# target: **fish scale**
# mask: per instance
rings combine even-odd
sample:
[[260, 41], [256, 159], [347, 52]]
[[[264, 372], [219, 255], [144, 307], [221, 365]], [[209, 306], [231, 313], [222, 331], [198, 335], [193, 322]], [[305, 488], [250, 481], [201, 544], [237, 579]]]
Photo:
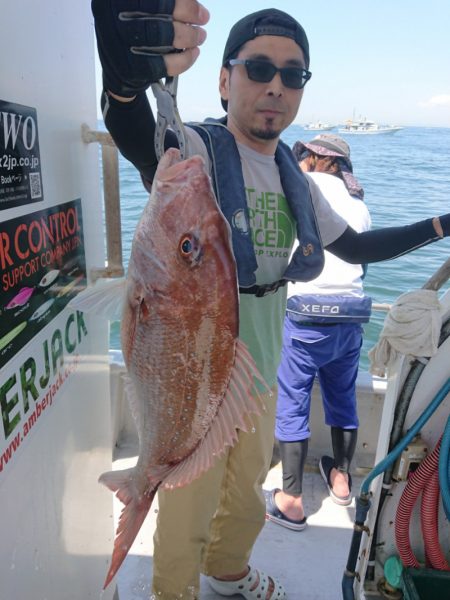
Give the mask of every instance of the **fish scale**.
[[[179, 448], [181, 441], [189, 432], [187, 426], [181, 428], [179, 422], [179, 414], [186, 408], [192, 411], [192, 404], [184, 391], [185, 386], [184, 381], [189, 372], [185, 360], [184, 354], [178, 351], [180, 341], [178, 331], [180, 326], [175, 323], [167, 323], [164, 329], [159, 322], [149, 324], [147, 328], [142, 328], [136, 339], [136, 347], [146, 350], [130, 358], [130, 363], [132, 367], [130, 374], [136, 377], [136, 386], [141, 392], [143, 396], [147, 393], [157, 398], [165, 394], [165, 402], [149, 402], [141, 406], [138, 427], [143, 431], [142, 435], [152, 442], [159, 451], [158, 463], [166, 458], [167, 462], [172, 462], [176, 458], [170, 455], [174, 448]], [[161, 357], [165, 357], [163, 370], [161, 368]], [[151, 344], [146, 343], [150, 336], [153, 340]], [[191, 394], [192, 400], [195, 395], [193, 389]], [[149, 336], [147, 329], [151, 332]]]

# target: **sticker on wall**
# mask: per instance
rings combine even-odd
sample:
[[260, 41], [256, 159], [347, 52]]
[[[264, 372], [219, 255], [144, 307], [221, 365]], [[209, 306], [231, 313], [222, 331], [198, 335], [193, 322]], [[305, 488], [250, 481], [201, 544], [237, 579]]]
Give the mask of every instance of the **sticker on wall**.
[[[38, 432], [50, 412], [57, 402], [66, 381], [82, 364], [81, 357], [83, 356], [82, 345], [89, 333], [81, 311], [68, 311], [58, 316], [37, 343], [29, 346], [17, 355], [17, 360], [11, 361], [6, 368], [0, 369], [0, 488], [8, 473], [12, 471], [15, 460], [25, 449], [29, 440]], [[23, 322], [10, 331], [9, 337], [10, 341], [25, 328], [27, 323]], [[40, 461], [39, 455], [29, 455], [29, 460]], [[51, 437], [53, 430], [49, 427], [46, 434]]]
[[0, 100], [0, 210], [37, 202], [43, 201], [43, 190], [36, 109], [6, 101]]
[[47, 324], [63, 310], [73, 296], [86, 287], [86, 271], [81, 201], [78, 199], [73, 201], [6, 221], [0, 224], [0, 368], [4, 365]]

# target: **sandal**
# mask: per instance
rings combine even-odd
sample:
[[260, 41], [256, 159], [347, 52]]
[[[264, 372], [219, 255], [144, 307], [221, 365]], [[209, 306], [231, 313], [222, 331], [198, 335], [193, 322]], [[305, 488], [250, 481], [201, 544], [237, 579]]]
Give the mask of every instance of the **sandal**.
[[291, 530], [296, 531], [301, 531], [305, 529], [307, 525], [307, 520], [306, 516], [300, 520], [293, 520], [288, 517], [280, 510], [276, 504], [275, 497], [276, 493], [280, 491], [277, 487], [269, 492], [265, 492], [266, 512], [266, 519]]
[[322, 456], [319, 462], [319, 466], [320, 472], [328, 489], [329, 494], [333, 502], [341, 506], [347, 506], [351, 504], [352, 500], [351, 489], [352, 485], [352, 481], [350, 473], [348, 473], [348, 483], [350, 491], [348, 495], [344, 497], [336, 495], [333, 491], [331, 484], [330, 478], [331, 470], [336, 467], [333, 458], [326, 456]]
[[236, 594], [240, 594], [247, 600], [266, 600], [270, 582], [272, 581], [274, 588], [268, 600], [287, 600], [284, 589], [278, 581], [255, 569], [250, 568], [246, 576], [239, 580], [235, 581], [225, 581], [219, 580], [213, 577], [208, 578], [209, 584], [216, 593], [226, 596], [232, 596]]

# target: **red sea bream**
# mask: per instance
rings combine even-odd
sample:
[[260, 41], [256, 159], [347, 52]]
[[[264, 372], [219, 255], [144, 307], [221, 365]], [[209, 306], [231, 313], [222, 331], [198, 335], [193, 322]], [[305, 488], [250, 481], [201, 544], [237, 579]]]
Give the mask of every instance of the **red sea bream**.
[[125, 558], [143, 522], [158, 488], [172, 488], [188, 484], [212, 466], [214, 459], [236, 442], [238, 429], [247, 430], [252, 427], [249, 415], [260, 413], [263, 408], [255, 387], [255, 379], [261, 379], [250, 355], [238, 337], [239, 323], [237, 276], [228, 224], [218, 207], [202, 157], [196, 157], [180, 162], [178, 150], [170, 149], [160, 161], [151, 195], [136, 229], [129, 263], [121, 325], [122, 350], [128, 373], [127, 394], [139, 433], [139, 456], [135, 468], [104, 473], [99, 480], [115, 493], [124, 505], [117, 530], [111, 565], [105, 582], [107, 586]]

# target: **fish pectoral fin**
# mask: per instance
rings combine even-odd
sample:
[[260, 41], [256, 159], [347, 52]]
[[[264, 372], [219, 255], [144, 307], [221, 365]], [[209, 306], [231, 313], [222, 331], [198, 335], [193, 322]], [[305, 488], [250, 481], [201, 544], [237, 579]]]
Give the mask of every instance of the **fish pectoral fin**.
[[125, 505], [120, 516], [115, 538], [111, 564], [104, 583], [103, 590], [107, 587], [117, 572], [128, 553], [141, 527], [150, 508], [158, 487], [158, 485], [144, 493], [139, 493], [133, 479], [133, 468], [120, 471], [114, 471], [105, 473], [100, 477], [99, 481], [115, 492], [117, 496]]
[[161, 483], [161, 487], [166, 488], [180, 487], [188, 484], [210, 468], [216, 459], [220, 457], [228, 447], [234, 446], [238, 438], [238, 429], [247, 432], [254, 427], [252, 415], [259, 415], [266, 409], [254, 382], [256, 378], [269, 393], [270, 390], [259, 373], [253, 359], [242, 341], [238, 340], [236, 350], [236, 356], [227, 391], [206, 435], [191, 455], [174, 467]]
[[69, 307], [75, 309], [92, 314], [105, 317], [112, 321], [121, 319], [122, 312], [126, 288], [126, 277], [111, 279], [98, 279], [94, 285], [90, 286], [81, 292], [69, 302]]

